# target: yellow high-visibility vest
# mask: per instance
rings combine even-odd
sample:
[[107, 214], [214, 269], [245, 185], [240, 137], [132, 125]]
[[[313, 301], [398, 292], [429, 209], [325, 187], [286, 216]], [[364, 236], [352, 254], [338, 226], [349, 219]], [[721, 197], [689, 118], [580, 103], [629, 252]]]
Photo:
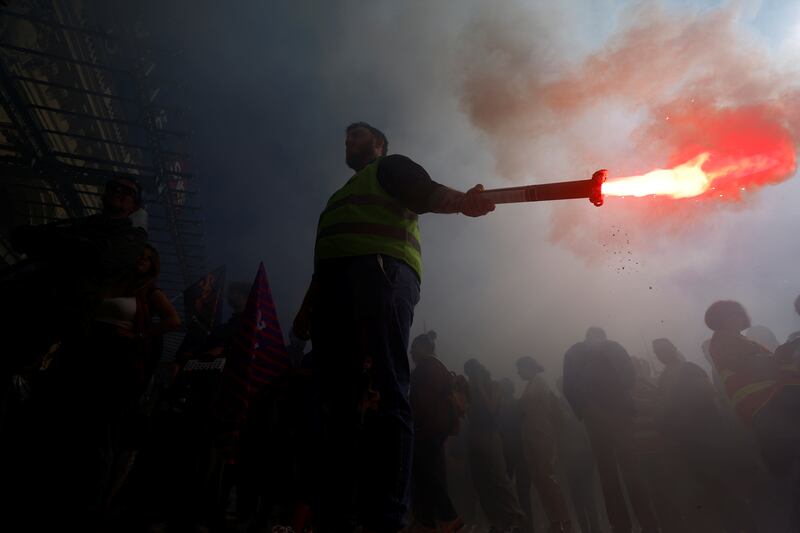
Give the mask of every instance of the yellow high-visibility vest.
[[377, 254], [382, 254], [402, 260], [414, 269], [421, 279], [422, 267], [420, 236], [417, 215], [400, 204], [383, 189], [377, 177], [379, 158], [351, 177], [345, 185], [331, 196], [319, 219], [315, 249], [315, 264], [327, 259]]

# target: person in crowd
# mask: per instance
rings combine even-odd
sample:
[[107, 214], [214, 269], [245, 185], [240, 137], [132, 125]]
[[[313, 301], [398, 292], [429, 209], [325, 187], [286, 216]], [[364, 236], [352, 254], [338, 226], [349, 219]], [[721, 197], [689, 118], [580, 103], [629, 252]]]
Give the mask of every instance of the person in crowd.
[[209, 332], [203, 324], [190, 324], [185, 338], [177, 352], [173, 371], [176, 375], [188, 360], [197, 358], [208, 360], [220, 357], [225, 357], [232, 344], [234, 335], [238, 329], [243, 311], [247, 302], [252, 283], [244, 281], [231, 281], [227, 287], [227, 302], [232, 314], [226, 322], [214, 326]]
[[792, 528], [800, 527], [800, 487], [797, 475], [800, 456], [800, 426], [796, 423], [800, 416], [800, 374], [793, 360], [785, 355], [773, 356], [766, 348], [744, 336], [742, 332], [750, 327], [750, 318], [742, 305], [737, 301], [726, 300], [714, 302], [705, 312], [705, 323], [713, 332], [710, 345], [710, 355], [714, 365], [721, 377], [734, 409], [742, 421], [751, 428], [764, 460], [776, 478], [786, 480], [790, 487]]
[[477, 360], [471, 359], [464, 364], [464, 371], [469, 381], [469, 396], [467, 445], [472, 477], [480, 504], [494, 532], [512, 531], [519, 528], [525, 519], [507, 474], [501, 439], [497, 425], [499, 393], [499, 386], [492, 378], [488, 370]]
[[522, 445], [525, 461], [545, 512], [550, 522], [549, 533], [573, 531], [568, 505], [558, 480], [558, 453], [556, 432], [558, 411], [557, 400], [542, 376], [543, 368], [536, 360], [528, 355], [517, 360], [516, 365], [520, 377], [526, 384], [520, 400]]
[[[97, 375], [98, 381], [116, 374], [119, 378], [117, 393], [126, 394], [126, 398], [120, 397], [119, 419], [113, 422], [116, 439], [111, 441], [112, 470], [111, 481], [105, 499], [109, 505], [126, 480], [141, 444], [145, 429], [143, 407], [141, 403], [142, 395], [147, 387], [161, 358], [164, 334], [181, 328], [181, 320], [171, 301], [157, 285], [160, 272], [160, 258], [156, 248], [148, 243], [138, 261], [130, 282], [123, 285], [114, 297], [104, 299], [98, 308], [95, 319], [98, 323], [92, 333], [90, 353], [95, 353], [100, 356], [93, 368], [99, 371]], [[109, 370], [101, 361], [119, 357], [118, 368]], [[103, 398], [109, 398], [114, 387], [110, 386]], [[108, 353], [114, 353], [114, 357], [108, 357]]]
[[80, 345], [66, 344], [55, 354], [47, 370], [48, 378], [47, 386], [42, 388], [42, 413], [50, 432], [71, 435], [53, 456], [50, 467], [51, 487], [69, 491], [61, 499], [71, 507], [69, 516], [75, 520], [102, 521], [114, 497], [125, 482], [143, 438], [146, 426], [141, 399], [161, 355], [161, 336], [180, 327], [180, 318], [170, 301], [157, 285], [160, 268], [158, 252], [153, 246], [146, 245], [135, 266], [109, 287], [94, 313], [94, 321], [85, 340]]
[[591, 446], [585, 426], [576, 417], [569, 404], [563, 396], [563, 377], [559, 377], [555, 382], [560, 396], [557, 397], [559, 413], [557, 431], [558, 446], [560, 462], [564, 470], [567, 481], [579, 528], [582, 533], [598, 533], [602, 531], [600, 526], [601, 518], [597, 502], [600, 495], [595, 462]]
[[649, 360], [638, 357], [632, 357], [636, 378], [632, 394], [634, 404], [633, 431], [634, 448], [644, 480], [649, 492], [653, 507], [663, 533], [678, 533], [687, 531], [685, 498], [682, 485], [683, 481], [674, 450], [669, 440], [665, 438], [658, 422], [658, 390], [653, 378], [653, 369]]
[[[701, 524], [704, 530], [723, 527], [725, 531], [755, 531], [756, 527], [749, 508], [747, 493], [752, 483], [755, 467], [745, 448], [738, 446], [734, 428], [729, 424], [720, 409], [715, 389], [704, 370], [697, 365], [688, 361], [669, 339], [661, 338], [653, 340], [653, 352], [664, 367], [658, 382], [658, 394], [659, 428], [695, 485], [699, 485], [698, 490], [691, 491], [691, 483], [681, 483], [682, 498], [690, 504], [688, 509], [694, 526]], [[714, 515], [691, 513], [701, 507], [708, 508]], [[672, 465], [671, 470], [678, 471], [678, 465]]]
[[514, 482], [517, 498], [526, 517], [526, 521], [521, 528], [523, 532], [533, 531], [533, 512], [531, 504], [531, 479], [523, 452], [521, 426], [522, 421], [520, 399], [515, 398], [515, 387], [510, 378], [504, 378], [499, 381], [498, 426], [503, 446], [503, 453], [505, 460], [508, 477]]
[[[82, 444], [99, 442], [91, 438], [105, 425], [87, 424], [95, 407], [104, 403], [105, 398], [95, 398], [93, 402], [82, 401], [99, 387], [82, 387], [86, 377], [74, 382], [65, 378], [64, 361], [69, 360], [73, 368], [83, 365], [90, 356], [96, 326], [95, 315], [103, 300], [136, 276], [136, 267], [145, 250], [147, 232], [133, 225], [130, 216], [142, 206], [142, 189], [134, 178], [118, 176], [108, 179], [102, 197], [102, 213], [80, 218], [61, 220], [47, 225], [21, 226], [10, 232], [10, 243], [14, 251], [26, 257], [0, 273], [0, 329], [6, 342], [17, 348], [6, 352], [0, 363], [0, 387], [22, 367], [34, 369], [29, 384], [32, 391], [27, 416], [27, 430], [13, 443], [16, 448], [3, 450], [3, 456], [16, 458], [4, 477], [11, 510], [45, 529], [57, 522], [59, 527], [89, 519], [89, 507], [98, 510], [104, 507], [102, 491], [85, 483], [86, 478], [97, 482], [107, 469], [90, 458], [94, 456]], [[50, 502], [49, 513], [41, 513], [34, 508], [42, 501]], [[2, 427], [3, 434], [17, 433], [12, 428]], [[107, 479], [101, 486], [108, 488]]]
[[482, 185], [463, 193], [434, 182], [422, 166], [399, 154], [388, 155], [388, 140], [383, 132], [361, 121], [345, 128], [345, 162], [355, 173], [329, 200], [319, 218], [315, 245], [314, 272], [309, 289], [292, 326], [297, 338], [311, 338], [320, 368], [322, 395], [328, 422], [319, 442], [321, 454], [328, 456], [319, 465], [325, 471], [320, 486], [317, 519], [321, 532], [347, 530], [353, 522], [379, 533], [395, 533], [404, 527], [410, 499], [413, 446], [413, 423], [409, 394], [410, 367], [408, 360], [409, 333], [420, 292], [422, 261], [418, 215], [428, 212], [462, 214], [473, 217], [483, 216], [494, 209], [494, 203], [482, 194]]
[[32, 359], [40, 359], [55, 344], [81, 344], [93, 324], [94, 313], [107, 293], [135, 268], [136, 262], [143, 252], [147, 238], [146, 230], [134, 226], [129, 217], [142, 206], [142, 191], [138, 182], [129, 177], [114, 177], [107, 181], [102, 198], [103, 212], [82, 218], [61, 220], [50, 224], [21, 226], [11, 231], [10, 242], [15, 252], [26, 255], [24, 260], [4, 270], [0, 276], [0, 298], [3, 302], [0, 312], [0, 329], [6, 342], [18, 348], [0, 360], [0, 383], [5, 384], [18, 367], [30, 364]]
[[[787, 342], [776, 349], [776, 356], [786, 359], [791, 359], [800, 368], [800, 339], [800, 330], [791, 333], [787, 338]], [[800, 315], [800, 295], [795, 299], [794, 308], [797, 314]]]
[[416, 528], [419, 532], [433, 531], [455, 531], [464, 526], [453, 506], [448, 491], [444, 444], [448, 437], [458, 433], [458, 418], [453, 401], [453, 375], [437, 357], [435, 346], [436, 332], [429, 331], [416, 337], [411, 344], [411, 357], [415, 366], [411, 376], [410, 398], [414, 417], [413, 503], [413, 509]]
[[244, 281], [235, 281], [229, 283], [227, 289], [227, 302], [231, 311], [231, 315], [225, 323], [219, 325], [212, 330], [207, 340], [204, 352], [205, 357], [212, 356], [223, 356], [230, 348], [235, 334], [238, 330], [241, 322], [242, 313], [244, 312], [251, 289], [252, 283]]
[[634, 447], [633, 432], [633, 417], [635, 410], [632, 394], [635, 383], [635, 371], [628, 352], [618, 343], [608, 340], [604, 331], [596, 326], [587, 330], [585, 340], [572, 346], [565, 354], [563, 368], [564, 393], [576, 416], [586, 424], [600, 475], [608, 517], [614, 533], [631, 533], [632, 523], [628, 513], [623, 486], [620, 482], [618, 471], [622, 473], [630, 502], [644, 533], [658, 531], [658, 523], [652, 510], [648, 490], [642, 478]]

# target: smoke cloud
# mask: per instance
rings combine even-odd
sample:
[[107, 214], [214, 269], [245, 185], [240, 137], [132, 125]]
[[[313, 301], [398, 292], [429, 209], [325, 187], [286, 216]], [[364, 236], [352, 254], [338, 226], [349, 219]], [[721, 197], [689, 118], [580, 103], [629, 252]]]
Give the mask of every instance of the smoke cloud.
[[[800, 126], [796, 104], [800, 95], [797, 75], [781, 65], [764, 43], [742, 24], [740, 8], [733, 6], [701, 11], [647, 4], [628, 10], [620, 27], [595, 50], [579, 61], [555, 60], [550, 52], [546, 33], [513, 40], [495, 20], [480, 19], [470, 41], [484, 60], [466, 62], [462, 96], [463, 105], [474, 125], [489, 134], [499, 174], [516, 181], [532, 180], [533, 175], [559, 177], [558, 171], [571, 173], [576, 178], [587, 177], [586, 166], [608, 167], [612, 177], [638, 174], [683, 163], [703, 152], [712, 153], [703, 170], [715, 172], [744, 161], [743, 168], [714, 183], [715, 188], [700, 198], [677, 200], [659, 198], [607, 199], [615, 223], [629, 228], [628, 239], [639, 248], [658, 245], [660, 240], [691, 237], [710, 222], [709, 215], [736, 202], [751, 200], [755, 189], [787, 180], [796, 171], [795, 154]], [[589, 259], [602, 255], [603, 227], [591, 231], [593, 214], [580, 205], [554, 210], [550, 238]], [[540, 16], [538, 12], [521, 10], [510, 14], [516, 27]], [[568, 152], [550, 150], [553, 144], [570, 147]]]
[[[344, 164], [343, 129], [354, 120], [368, 120], [386, 132], [392, 152], [407, 155], [422, 165], [436, 181], [464, 191], [479, 181], [488, 187], [587, 178], [599, 167], [608, 167], [612, 176], [632, 175], [680, 161], [682, 147], [711, 142], [709, 123], [718, 124], [713, 143], [718, 152], [730, 145], [728, 132], [741, 132], [740, 120], [771, 138], [794, 138], [800, 118], [796, 60], [800, 39], [792, 44], [787, 20], [800, 22], [800, 9], [772, 9], [696, 8], [697, 2], [666, 0], [663, 8], [616, 0], [407, 2], [341, 0], [336, 2], [243, 0], [235, 5], [207, 0], [149, 1], [151, 20], [168, 50], [184, 49], [178, 70], [193, 89], [196, 135], [191, 142], [202, 182], [210, 265], [228, 264], [229, 278], [251, 280], [260, 261], [264, 261], [284, 331], [288, 330], [312, 274], [315, 224], [327, 198], [351, 176]], [[706, 307], [717, 298], [741, 299], [755, 322], [772, 326], [780, 339], [798, 327], [792, 304], [797, 294], [796, 199], [800, 193], [797, 179], [743, 193], [743, 201], [657, 201], [652, 199], [610, 198], [602, 209], [581, 201], [502, 206], [484, 219], [428, 214], [421, 216], [424, 274], [412, 335], [434, 328], [441, 359], [456, 372], [469, 357], [480, 358], [497, 377], [515, 376], [514, 359], [525, 354], [537, 357], [552, 378], [560, 373], [563, 353], [592, 325], [601, 326], [633, 354], [645, 356], [651, 339], [667, 336], [691, 359], [704, 364], [698, 345], [710, 335], [701, 318]]]

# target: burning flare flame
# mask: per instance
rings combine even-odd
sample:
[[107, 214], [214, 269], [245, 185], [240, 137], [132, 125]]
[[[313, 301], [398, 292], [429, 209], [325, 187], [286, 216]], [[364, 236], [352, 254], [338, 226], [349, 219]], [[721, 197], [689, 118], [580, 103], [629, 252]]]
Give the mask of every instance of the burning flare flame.
[[686, 162], [671, 169], [657, 169], [642, 175], [618, 178], [603, 183], [602, 191], [605, 196], [628, 196], [641, 197], [655, 195], [663, 195], [675, 198], [687, 198], [697, 196], [707, 191], [715, 177], [703, 171], [702, 167], [711, 155], [706, 151]]
[[712, 183], [719, 178], [739, 178], [773, 169], [781, 163], [774, 158], [761, 155], [745, 157], [713, 171], [704, 171], [702, 167], [710, 157], [710, 152], [703, 152], [686, 162], [670, 169], [657, 169], [642, 175], [617, 178], [605, 182], [602, 187], [602, 194], [608, 196], [631, 196], [635, 197], [654, 196], [668, 196], [675, 199], [688, 198], [699, 196], [714, 188]]

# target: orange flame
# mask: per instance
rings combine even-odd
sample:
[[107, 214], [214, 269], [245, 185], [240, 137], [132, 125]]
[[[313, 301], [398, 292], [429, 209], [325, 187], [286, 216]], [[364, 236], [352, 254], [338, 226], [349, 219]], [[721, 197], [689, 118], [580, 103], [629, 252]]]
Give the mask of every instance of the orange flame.
[[771, 170], [780, 165], [779, 161], [771, 157], [760, 155], [745, 157], [712, 171], [706, 171], [702, 168], [710, 156], [710, 152], [703, 152], [686, 162], [669, 169], [657, 169], [642, 175], [618, 178], [605, 182], [602, 187], [602, 193], [607, 196], [631, 196], [635, 197], [654, 196], [668, 196], [675, 199], [696, 197], [714, 189], [713, 182], [721, 178], [741, 178], [749, 175]]

